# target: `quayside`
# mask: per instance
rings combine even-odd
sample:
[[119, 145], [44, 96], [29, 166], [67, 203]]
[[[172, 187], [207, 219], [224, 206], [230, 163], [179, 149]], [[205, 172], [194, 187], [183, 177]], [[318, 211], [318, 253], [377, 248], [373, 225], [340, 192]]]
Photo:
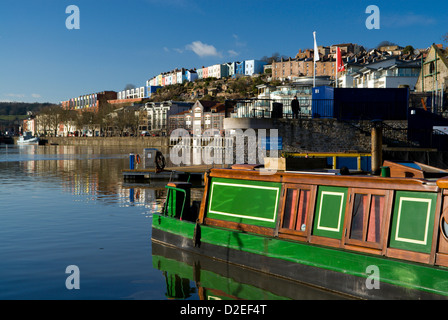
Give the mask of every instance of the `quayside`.
[[448, 171], [410, 162], [388, 163], [386, 176], [376, 176], [353, 173], [327, 172], [276, 172], [269, 175], [250, 165], [238, 165], [230, 169], [213, 169], [206, 173], [204, 180], [204, 193], [201, 203], [190, 199], [191, 184], [183, 182], [171, 182], [166, 186], [168, 193], [163, 213], [153, 215], [152, 241], [276, 276], [308, 284], [343, 294], [365, 299], [446, 299], [448, 295]]

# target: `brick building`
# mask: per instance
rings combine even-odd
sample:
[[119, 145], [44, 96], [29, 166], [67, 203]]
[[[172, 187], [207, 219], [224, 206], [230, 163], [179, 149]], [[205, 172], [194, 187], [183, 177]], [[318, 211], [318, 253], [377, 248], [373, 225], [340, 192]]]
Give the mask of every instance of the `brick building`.
[[[307, 58], [303, 60], [299, 59], [294, 59], [290, 58], [287, 60], [282, 60], [278, 62], [272, 62], [272, 78], [275, 80], [293, 79], [294, 77], [307, 76], [314, 76], [314, 63], [313, 58]], [[316, 62], [316, 76], [329, 76], [333, 78], [335, 77], [335, 71], [336, 61], [332, 58], [325, 57], [320, 60]]]

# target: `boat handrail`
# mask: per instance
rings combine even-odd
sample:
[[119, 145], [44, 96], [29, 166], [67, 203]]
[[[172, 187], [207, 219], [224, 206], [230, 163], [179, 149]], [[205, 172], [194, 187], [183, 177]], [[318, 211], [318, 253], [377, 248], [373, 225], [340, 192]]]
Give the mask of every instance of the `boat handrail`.
[[[185, 203], [187, 197], [185, 196], [187, 195], [186, 190], [179, 188], [178, 188], [171, 186], [167, 185], [164, 187], [170, 190], [177, 191], [181, 192], [185, 194], [183, 201], [182, 208], [181, 210], [179, 219], [182, 220], [182, 216], [184, 211]], [[171, 193], [169, 193], [165, 202], [165, 205], [163, 210], [163, 214], [166, 215], [166, 209], [168, 205], [169, 201], [168, 201], [170, 194]]]

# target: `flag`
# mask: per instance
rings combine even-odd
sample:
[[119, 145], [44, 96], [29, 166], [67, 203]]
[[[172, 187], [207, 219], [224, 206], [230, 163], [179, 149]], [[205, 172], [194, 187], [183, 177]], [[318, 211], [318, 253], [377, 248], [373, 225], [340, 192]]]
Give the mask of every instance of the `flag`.
[[313, 32], [314, 38], [314, 61], [319, 61], [319, 53], [316, 40], [316, 32]]
[[336, 62], [337, 72], [340, 72], [345, 71], [345, 67], [342, 60], [341, 51], [339, 47], [337, 47], [337, 53]]

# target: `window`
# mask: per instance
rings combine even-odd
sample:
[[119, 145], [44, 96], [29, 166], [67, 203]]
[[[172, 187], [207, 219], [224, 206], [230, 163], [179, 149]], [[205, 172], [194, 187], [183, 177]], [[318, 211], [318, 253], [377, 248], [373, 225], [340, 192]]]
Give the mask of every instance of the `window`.
[[435, 63], [433, 62], [431, 62], [429, 68], [429, 73], [432, 74], [435, 72]]
[[424, 253], [430, 253], [432, 244], [432, 237], [434, 225], [436, 200], [437, 200], [437, 194], [433, 193], [397, 191], [393, 213], [391, 231], [390, 247], [393, 248], [407, 250]]
[[280, 232], [285, 233], [304, 235], [308, 228], [308, 219], [312, 201], [311, 199], [314, 195], [314, 186], [291, 185], [287, 185], [286, 188], [284, 203], [283, 217]]
[[348, 212], [345, 231], [345, 243], [365, 247], [381, 249], [383, 244], [383, 231], [385, 223], [385, 213], [389, 197], [389, 191], [385, 190], [357, 189], [350, 189], [350, 199]]
[[341, 239], [342, 235], [345, 210], [348, 190], [347, 188], [324, 186], [320, 186], [318, 191], [316, 205], [313, 230], [313, 235], [336, 239]]

